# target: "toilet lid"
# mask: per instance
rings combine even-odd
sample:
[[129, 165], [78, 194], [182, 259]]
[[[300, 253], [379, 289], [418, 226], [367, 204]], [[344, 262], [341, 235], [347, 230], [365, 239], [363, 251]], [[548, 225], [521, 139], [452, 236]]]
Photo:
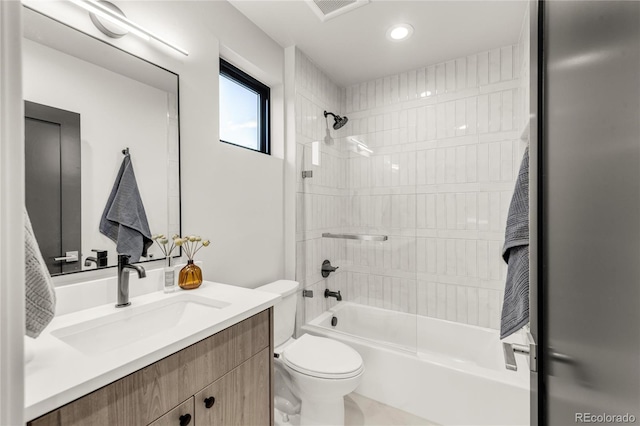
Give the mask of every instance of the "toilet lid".
[[306, 333], [285, 349], [282, 355], [284, 363], [292, 369], [304, 374], [316, 377], [337, 379], [357, 376], [363, 369], [363, 360], [357, 351], [343, 343], [332, 339], [313, 336]]

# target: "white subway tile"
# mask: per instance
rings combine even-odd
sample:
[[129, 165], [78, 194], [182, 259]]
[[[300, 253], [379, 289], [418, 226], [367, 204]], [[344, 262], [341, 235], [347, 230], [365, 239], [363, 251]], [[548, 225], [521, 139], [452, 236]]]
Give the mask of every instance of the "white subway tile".
[[445, 183], [456, 183], [456, 162], [455, 157], [456, 157], [455, 153], [456, 147], [449, 147], [445, 149]]
[[446, 77], [445, 64], [441, 63], [436, 65], [436, 94], [440, 95], [446, 93]]
[[437, 148], [436, 151], [436, 184], [445, 183], [446, 179], [446, 154], [444, 148]]
[[426, 68], [426, 78], [425, 76], [426, 84], [426, 92], [427, 96], [434, 96], [436, 93], [436, 66], [430, 66]]
[[500, 72], [502, 81], [509, 80], [513, 79], [513, 61], [512, 46], [508, 46], [500, 49], [501, 72]]
[[489, 52], [482, 52], [477, 55], [478, 71], [478, 84], [481, 86], [489, 84]]
[[408, 83], [408, 100], [412, 100], [417, 98], [417, 89], [416, 84], [417, 86], [417, 79], [416, 70], [412, 70], [407, 73]]
[[467, 288], [460, 286], [456, 286], [456, 315], [457, 313], [456, 320], [457, 322], [468, 323], [468, 311], [467, 304], [468, 306], [467, 293]]
[[500, 62], [500, 49], [496, 48], [489, 51], [489, 83], [495, 83], [499, 82], [501, 77], [500, 73], [501, 69]]
[[502, 92], [502, 130], [505, 131], [512, 130], [514, 121], [513, 116], [514, 111], [513, 108], [513, 90], [509, 90]]
[[437, 171], [436, 162], [436, 150], [432, 150], [425, 151], [426, 173], [426, 184], [431, 185], [436, 184], [436, 169]]
[[466, 145], [466, 160], [465, 164], [466, 182], [472, 183], [477, 181], [477, 145]]
[[465, 261], [466, 263], [466, 272], [467, 276], [474, 277], [478, 277], [477, 266], [477, 244], [475, 240], [465, 240], [466, 249]]
[[396, 103], [400, 100], [399, 93], [399, 77], [396, 73], [396, 75], [392, 75], [390, 78], [390, 92], [391, 104]]
[[425, 197], [426, 226], [426, 228], [431, 229], [435, 229], [437, 221], [436, 220], [436, 198], [435, 194], [427, 194]]
[[495, 191], [489, 193], [489, 226], [490, 230], [495, 231], [504, 231], [501, 226], [500, 221], [500, 208], [501, 210], [500, 201], [500, 193]]
[[477, 229], [477, 205], [478, 201], [477, 200], [478, 196], [476, 192], [472, 192], [470, 193], [466, 193], [466, 229], [473, 230]]
[[370, 105], [369, 102], [367, 91], [367, 84], [366, 82], [359, 84], [359, 91], [360, 109], [362, 110], [373, 107], [373, 105]]
[[437, 295], [436, 312], [436, 318], [442, 319], [446, 319], [447, 311], [447, 286], [441, 283], [437, 283], [436, 291]]
[[447, 265], [446, 252], [446, 241], [443, 239], [436, 239], [436, 246], [437, 268], [437, 273], [443, 276], [446, 272]]
[[478, 67], [477, 62], [478, 58], [477, 55], [472, 55], [467, 57], [467, 65], [466, 69], [467, 79], [467, 84], [466, 84], [468, 88], [473, 88], [478, 86], [477, 78], [477, 71]]
[[510, 141], [502, 141], [500, 150], [501, 160], [501, 179], [504, 181], [512, 181], [513, 179], [513, 148], [513, 143]]
[[383, 105], [387, 106], [391, 104], [391, 90], [390, 77], [388, 76], [383, 78]]
[[455, 276], [457, 271], [456, 264], [456, 249], [455, 251], [456, 244], [456, 240], [450, 239], [446, 239], [446, 264], [447, 262], [446, 274], [450, 276]]
[[466, 160], [467, 158], [466, 153], [467, 147], [463, 145], [455, 148], [455, 153], [456, 169], [455, 171], [456, 177], [455, 181], [458, 183], [467, 183], [466, 164]]
[[440, 193], [436, 195], [436, 223], [438, 229], [447, 229], [446, 214], [446, 207], [445, 194]]
[[427, 300], [427, 315], [431, 317], [437, 317], [437, 287], [436, 283], [432, 282], [426, 282]]
[[489, 180], [495, 182], [500, 181], [501, 167], [500, 142], [493, 142], [488, 144], [489, 176]]
[[432, 105], [426, 107], [426, 121], [427, 129], [426, 140], [432, 140], [436, 139], [437, 132], [436, 115], [436, 107]]
[[455, 61], [449, 61], [445, 63], [446, 83], [446, 91], [451, 92], [456, 90], [456, 76]]
[[468, 135], [477, 134], [477, 97], [466, 98], [466, 134]]
[[456, 225], [457, 215], [455, 204], [455, 193], [445, 193], [446, 225], [447, 223], [446, 229], [456, 229]]
[[464, 136], [467, 131], [466, 106], [466, 101], [463, 99], [455, 101], [455, 112], [456, 116], [455, 121], [455, 129], [456, 136]]
[[378, 79], [376, 80], [375, 81], [375, 107], [379, 107], [383, 106], [384, 102], [384, 94], [383, 83], [383, 79]]
[[496, 93], [491, 93], [489, 103], [490, 108], [489, 121], [489, 132], [496, 132], [500, 131], [501, 127], [502, 115], [502, 97], [500, 92]]
[[437, 138], [442, 139], [447, 137], [447, 130], [446, 109], [444, 103], [438, 103], [436, 106], [436, 120]]
[[466, 72], [466, 64], [467, 66], [466, 58], [460, 58], [455, 60], [456, 80], [456, 90], [461, 90], [466, 88], [467, 79]]
[[[455, 193], [456, 213], [456, 228], [461, 230], [466, 228], [466, 221], [467, 217], [466, 212], [467, 209], [466, 204], [466, 197], [465, 193]], [[457, 241], [463, 241], [462, 239]]]
[[477, 240], [477, 250], [478, 272], [478, 277], [485, 280], [489, 278], [488, 248], [488, 242], [484, 240]]
[[478, 129], [478, 133], [487, 133], [489, 130], [489, 102], [488, 95], [480, 95], [477, 99], [477, 111]]
[[478, 325], [482, 327], [489, 327], [490, 323], [489, 314], [490, 307], [489, 303], [489, 291], [485, 289], [478, 289]]
[[489, 152], [487, 144], [480, 144], [477, 146], [478, 154], [477, 152], [478, 158], [478, 182], [489, 182]]
[[376, 103], [376, 80], [372, 80], [367, 82], [367, 104], [369, 108], [371, 108], [375, 107]]
[[468, 314], [467, 319], [467, 323], [471, 325], [478, 325], [479, 320], [478, 311], [479, 307], [478, 292], [478, 288], [467, 288], [467, 309]]
[[407, 100], [408, 98], [408, 89], [407, 74], [406, 72], [399, 74], [399, 99], [401, 102]]
[[450, 321], [455, 321], [457, 316], [456, 286], [448, 285], [447, 288], [447, 308], [446, 319]]
[[456, 101], [450, 101], [445, 104], [446, 124], [446, 137], [454, 137], [456, 134], [456, 111], [455, 113]]
[[427, 96], [426, 91], [426, 80], [425, 69], [421, 68], [417, 70], [416, 78], [417, 80], [416, 86], [416, 90], [418, 95], [418, 98], [423, 98]]

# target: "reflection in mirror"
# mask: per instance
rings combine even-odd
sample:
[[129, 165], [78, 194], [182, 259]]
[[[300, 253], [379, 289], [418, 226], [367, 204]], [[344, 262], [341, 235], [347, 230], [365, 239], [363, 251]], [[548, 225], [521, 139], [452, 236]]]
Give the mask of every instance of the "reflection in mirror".
[[[54, 275], [117, 265], [116, 244], [98, 231], [100, 220], [123, 159], [123, 149], [128, 148], [151, 233], [180, 234], [178, 75], [157, 66], [30, 9], [24, 9], [23, 91], [26, 102], [25, 110], [27, 207], [37, 238], [50, 271]], [[153, 245], [141, 261], [163, 258], [158, 245]]]

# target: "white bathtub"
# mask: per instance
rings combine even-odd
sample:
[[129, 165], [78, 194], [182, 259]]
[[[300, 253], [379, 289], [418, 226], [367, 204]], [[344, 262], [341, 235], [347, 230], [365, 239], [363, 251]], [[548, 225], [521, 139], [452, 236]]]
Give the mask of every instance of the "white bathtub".
[[[526, 356], [517, 354], [518, 372], [505, 369], [501, 343], [497, 331], [453, 322], [345, 302], [342, 302], [301, 328], [306, 332], [343, 341], [357, 350], [363, 358], [366, 368], [362, 383], [355, 392], [442, 425], [529, 425], [529, 371]], [[522, 343], [522, 336], [512, 336], [511, 342]], [[337, 325], [332, 328], [331, 319], [335, 316], [338, 320]]]

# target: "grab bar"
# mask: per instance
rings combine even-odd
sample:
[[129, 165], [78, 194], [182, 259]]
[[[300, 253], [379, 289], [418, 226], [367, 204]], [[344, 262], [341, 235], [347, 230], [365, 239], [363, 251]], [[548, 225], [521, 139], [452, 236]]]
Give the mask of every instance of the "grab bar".
[[383, 235], [374, 235], [352, 234], [343, 234], [323, 233], [321, 237], [328, 238], [334, 238], [347, 239], [367, 241], [387, 241], [389, 236]]

